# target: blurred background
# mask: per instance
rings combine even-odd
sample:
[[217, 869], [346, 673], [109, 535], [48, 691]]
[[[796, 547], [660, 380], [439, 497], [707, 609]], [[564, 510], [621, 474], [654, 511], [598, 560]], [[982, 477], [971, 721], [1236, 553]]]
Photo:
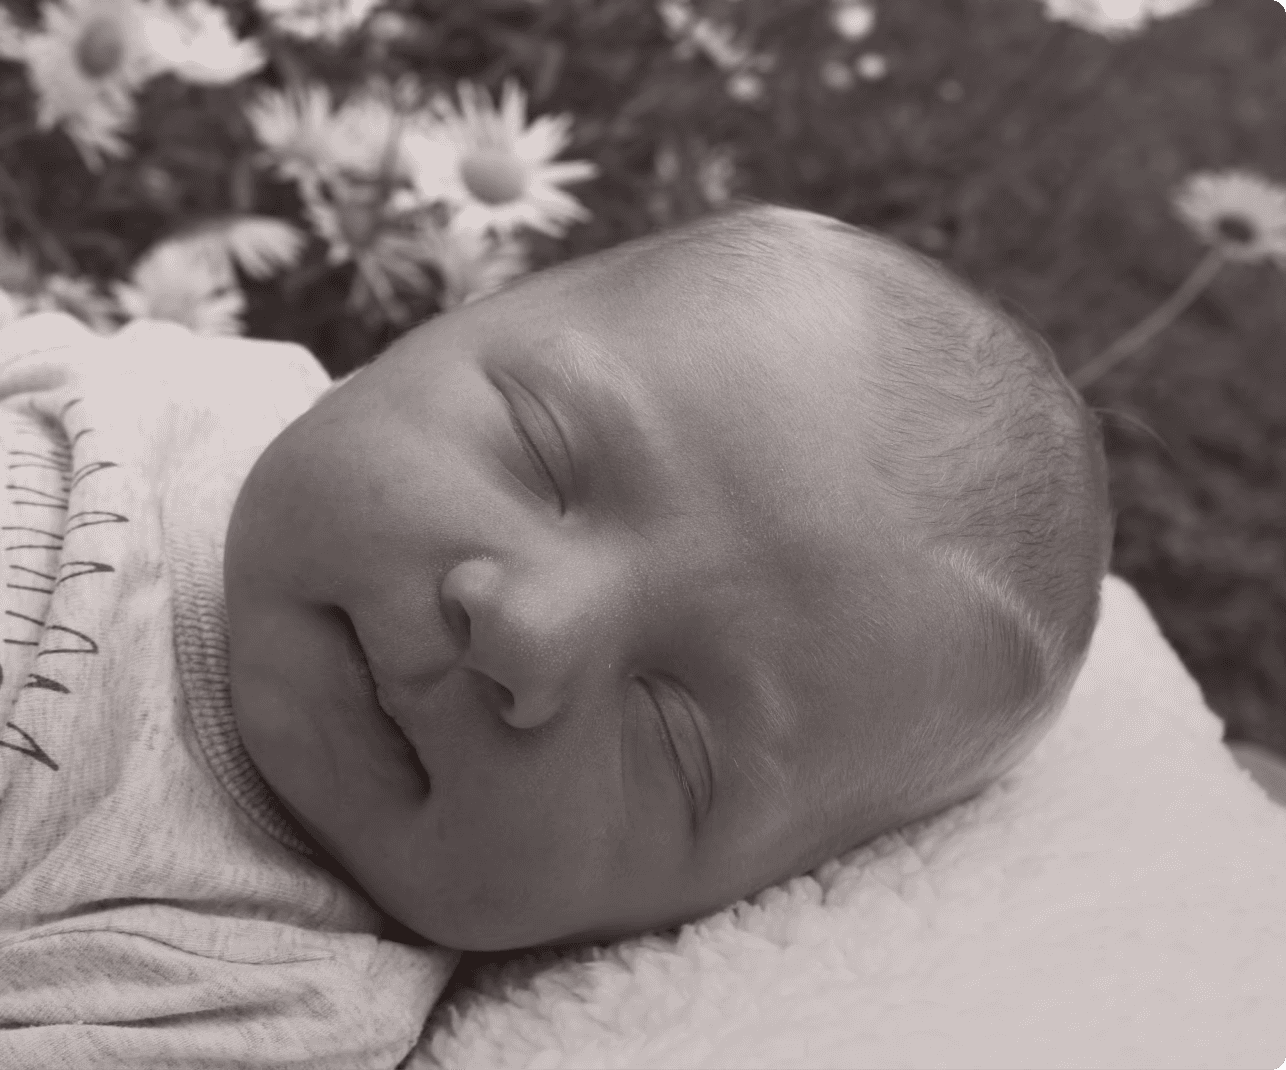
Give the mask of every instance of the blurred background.
[[203, 332], [298, 340], [336, 376], [361, 366], [414, 323], [490, 291], [516, 275], [705, 213], [739, 196], [801, 206], [891, 234], [945, 263], [1043, 335], [1103, 421], [1118, 522], [1112, 569], [1138, 588], [1233, 738], [1286, 754], [1286, 13], [1276, 0], [524, 0], [186, 0], [2, 0], [0, 37], [0, 322], [37, 308], [63, 308], [104, 332], [140, 315], [179, 320]]

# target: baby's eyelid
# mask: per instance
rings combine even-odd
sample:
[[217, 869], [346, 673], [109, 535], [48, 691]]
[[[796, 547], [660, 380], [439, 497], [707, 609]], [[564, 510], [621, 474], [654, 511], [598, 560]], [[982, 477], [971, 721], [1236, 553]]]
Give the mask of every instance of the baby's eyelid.
[[694, 823], [696, 818], [696, 798], [669, 726], [668, 721], [653, 688], [646, 680], [639, 679], [655, 709], [659, 735], [667, 752], [667, 757], [681, 783]]
[[562, 492], [555, 477], [531, 437], [515, 414], [513, 418], [515, 429], [525, 452], [528, 454], [542, 479], [546, 481], [557, 497], [560, 510], [564, 512], [566, 507]]
[[566, 503], [561, 489], [555, 476], [524, 426], [508, 394], [493, 382], [493, 386], [502, 397], [508, 418], [521, 447], [540, 477], [547, 483], [556, 496], [560, 512], [566, 513]]
[[559, 453], [569, 479], [569, 486], [574, 490], [577, 484], [575, 458], [562, 424], [544, 398], [530, 389], [518, 379], [511, 377], [519, 395], [524, 398], [524, 404], [535, 410], [536, 422], [540, 424], [551, 446]]

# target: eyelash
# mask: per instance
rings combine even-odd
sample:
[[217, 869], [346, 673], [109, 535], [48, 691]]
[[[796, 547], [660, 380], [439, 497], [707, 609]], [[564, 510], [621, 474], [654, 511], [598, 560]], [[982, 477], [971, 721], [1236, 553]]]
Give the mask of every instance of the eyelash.
[[657, 730], [668, 757], [681, 783], [690, 806], [696, 803], [693, 792], [685, 772], [665, 716], [651, 686], [640, 678], [639, 682], [646, 692], [654, 708]]
[[506, 400], [510, 420], [521, 447], [540, 477], [545, 481], [556, 496], [560, 512], [565, 512], [565, 502], [561, 491], [549, 468], [517, 416], [511, 404]]

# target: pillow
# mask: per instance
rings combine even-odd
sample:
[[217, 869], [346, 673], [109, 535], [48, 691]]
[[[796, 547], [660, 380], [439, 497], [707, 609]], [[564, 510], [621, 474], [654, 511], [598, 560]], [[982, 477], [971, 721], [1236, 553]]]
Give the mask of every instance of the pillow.
[[1286, 809], [1273, 804], [1221, 743], [1222, 727], [1134, 590], [1119, 577], [1106, 577], [1102, 613], [1086, 665], [1057, 724], [1019, 766], [974, 799], [883, 837], [802, 876], [676, 931], [563, 954], [543, 952], [483, 966], [435, 1010], [407, 1066], [418, 1068], [873, 1067], [1279, 1067], [1286, 1056]]

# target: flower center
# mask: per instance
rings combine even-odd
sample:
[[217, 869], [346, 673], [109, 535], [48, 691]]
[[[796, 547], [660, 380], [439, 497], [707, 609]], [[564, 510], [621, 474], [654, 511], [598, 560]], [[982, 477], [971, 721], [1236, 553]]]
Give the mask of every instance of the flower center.
[[522, 162], [511, 152], [494, 149], [479, 149], [470, 153], [461, 163], [461, 173], [464, 183], [470, 192], [482, 202], [494, 205], [507, 203], [520, 197], [526, 188], [526, 173]]
[[80, 37], [76, 47], [75, 54], [80, 67], [91, 78], [102, 78], [119, 65], [124, 55], [125, 43], [119, 25], [111, 17], [101, 16], [89, 22]]
[[1224, 215], [1217, 220], [1216, 228], [1221, 238], [1236, 244], [1249, 244], [1255, 237], [1255, 230], [1245, 218], [1233, 215]]

